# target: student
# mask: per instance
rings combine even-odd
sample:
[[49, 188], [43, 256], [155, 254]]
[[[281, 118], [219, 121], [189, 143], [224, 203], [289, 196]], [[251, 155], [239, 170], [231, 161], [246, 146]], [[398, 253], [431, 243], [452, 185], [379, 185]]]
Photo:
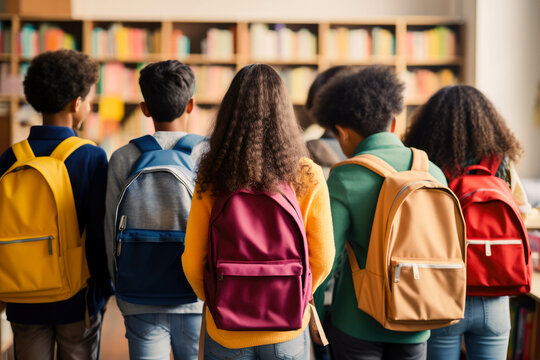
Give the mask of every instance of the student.
[[[115, 152], [111, 157], [109, 166], [106, 205], [105, 229], [109, 270], [117, 288], [117, 303], [124, 317], [131, 359], [168, 359], [172, 348], [175, 359], [196, 359], [198, 352], [198, 341], [201, 323], [202, 302], [197, 302], [193, 293], [193, 301], [182, 304], [174, 301], [166, 305], [152, 304], [142, 301], [126, 299], [118, 286], [117, 272], [119, 251], [115, 242], [116, 215], [120, 197], [130, 178], [133, 166], [141, 156], [141, 150], [133, 141]], [[152, 117], [156, 131], [152, 137], [162, 149], [171, 149], [182, 139], [187, 137], [186, 129], [188, 117], [194, 106], [193, 96], [195, 87], [194, 75], [190, 67], [176, 60], [169, 60], [150, 64], [141, 70], [139, 81], [144, 100], [140, 105], [145, 116]], [[174, 208], [178, 214], [172, 214], [174, 218], [184, 216], [179, 212], [185, 208], [189, 210], [191, 198], [184, 198], [177, 201], [188, 201]], [[199, 143], [191, 153], [192, 162], [197, 162], [203, 145]], [[148, 221], [143, 224], [128, 224], [132, 219], [127, 218], [128, 226], [143, 229], [155, 221]], [[149, 272], [158, 268], [157, 263], [167, 261], [164, 257], [144, 260], [156, 265]], [[167, 214], [156, 213], [154, 220], [165, 218]], [[145, 204], [149, 208], [160, 209], [160, 204]], [[181, 271], [181, 264], [169, 271]], [[165, 195], [167, 198], [175, 199], [176, 194]], [[163, 278], [152, 280], [157, 283], [164, 282]], [[177, 248], [172, 248], [172, 254], [177, 253]], [[160, 196], [160, 189], [156, 189], [156, 195]], [[140, 200], [147, 194], [140, 194]]]
[[[85, 287], [68, 300], [33, 304], [7, 303], [7, 317], [11, 324], [14, 335], [15, 355], [17, 359], [53, 359], [55, 348], [60, 359], [99, 359], [101, 325], [105, 303], [112, 292], [109, 275], [103, 265], [106, 260], [103, 233], [103, 220], [106, 180], [107, 160], [105, 152], [99, 147], [88, 144], [78, 148], [67, 157], [65, 163], [71, 184], [80, 234], [86, 233], [85, 248], [90, 277]], [[43, 125], [31, 127], [28, 142], [35, 156], [49, 156], [64, 139], [77, 136], [76, 132], [90, 113], [100, 66], [86, 55], [69, 49], [42, 53], [33, 59], [23, 83], [26, 99], [43, 117]], [[0, 175], [4, 174], [16, 161], [13, 149], [9, 148], [0, 158]], [[53, 211], [48, 208], [41, 211]]]
[[[404, 142], [409, 145], [426, 151], [430, 159], [446, 172], [449, 181], [459, 176], [465, 167], [478, 164], [485, 158], [496, 157], [503, 160], [495, 175], [510, 185], [515, 184], [518, 180], [512, 166], [520, 157], [522, 151], [520, 145], [490, 101], [478, 90], [469, 86], [452, 86], [441, 89], [413, 114], [411, 129], [407, 132]], [[428, 359], [459, 359], [462, 339], [464, 336], [468, 359], [506, 359], [510, 327], [510, 313], [508, 296], [485, 297], [481, 296], [466, 296], [465, 318], [456, 324], [445, 328], [432, 330], [428, 345]]]
[[[336, 282], [330, 313], [329, 339], [332, 358], [341, 360], [378, 359], [424, 359], [426, 344], [430, 331], [410, 332], [390, 331], [358, 308], [348, 257], [340, 259], [347, 241], [351, 244], [361, 268], [365, 266], [373, 219], [383, 178], [365, 167], [351, 164], [337, 167], [331, 172], [327, 182], [330, 194], [337, 257], [334, 262], [334, 271], [339, 271], [340, 275]], [[318, 93], [312, 113], [320, 125], [334, 132], [345, 155], [349, 158], [361, 154], [372, 154], [382, 159], [398, 171], [410, 170], [412, 160], [411, 150], [403, 145], [393, 132], [397, 116], [403, 108], [403, 85], [391, 68], [371, 66], [350, 75], [334, 79]], [[446, 184], [444, 174], [431, 163], [428, 170], [436, 179]], [[323, 313], [322, 293], [325, 289], [325, 284], [318, 289], [315, 297], [318, 311]]]
[[[203, 281], [203, 275], [209, 264], [208, 257], [210, 217], [215, 201], [243, 189], [249, 189], [277, 194], [276, 189], [282, 183], [292, 184], [305, 228], [312, 279], [312, 288], [316, 289], [328, 273], [334, 254], [328, 193], [321, 168], [305, 157], [306, 152], [283, 81], [274, 69], [267, 65], [255, 64], [242, 68], [234, 78], [221, 104], [211, 138], [209, 151], [203, 156], [198, 174], [196, 193], [193, 199], [186, 237], [186, 248], [182, 258], [184, 270], [187, 278], [199, 298], [203, 300], [208, 299], [204, 289], [208, 284]], [[300, 329], [288, 331], [229, 331], [218, 328], [211, 313], [206, 311], [207, 329], [204, 346], [205, 359], [228, 359], [232, 358], [253, 359], [309, 359], [309, 335], [306, 329], [310, 318], [310, 311], [298, 315], [301, 325]], [[257, 217], [255, 213], [249, 213], [250, 217]]]

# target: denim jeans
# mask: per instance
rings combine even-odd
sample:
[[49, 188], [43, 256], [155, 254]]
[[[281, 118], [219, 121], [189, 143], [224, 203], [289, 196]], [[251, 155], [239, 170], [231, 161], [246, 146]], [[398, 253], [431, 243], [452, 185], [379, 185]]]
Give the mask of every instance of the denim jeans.
[[310, 352], [310, 345], [309, 330], [308, 329], [293, 339], [280, 343], [235, 349], [231, 349], [224, 347], [216, 342], [206, 333], [204, 350], [205, 360], [253, 360], [257, 359], [264, 360], [309, 360]]
[[498, 297], [471, 297], [466, 298], [465, 316], [461, 321], [448, 327], [432, 330], [430, 339], [428, 341], [428, 360], [434, 359], [455, 360], [459, 359], [462, 337], [464, 337], [467, 356], [469, 360], [481, 359], [500, 360], [506, 359], [510, 328], [510, 315], [509, 300], [508, 296]]
[[155, 313], [151, 314], [129, 315], [124, 317], [126, 329], [126, 338], [128, 339], [130, 360], [169, 360], [170, 352], [172, 347], [173, 354], [175, 360], [196, 360], [198, 356], [198, 345], [201, 322], [201, 314], [180, 314]]

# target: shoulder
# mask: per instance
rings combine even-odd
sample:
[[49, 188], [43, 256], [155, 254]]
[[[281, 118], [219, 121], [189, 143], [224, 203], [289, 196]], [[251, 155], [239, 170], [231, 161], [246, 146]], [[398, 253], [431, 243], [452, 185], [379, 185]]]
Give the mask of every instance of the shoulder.
[[129, 143], [114, 151], [111, 157], [109, 166], [119, 163], [123, 163], [130, 159], [135, 159], [139, 157], [141, 153], [135, 144]]
[[442, 184], [447, 185], [447, 180], [442, 170], [436, 165], [430, 161], [429, 164], [428, 172], [437, 180], [442, 183]]

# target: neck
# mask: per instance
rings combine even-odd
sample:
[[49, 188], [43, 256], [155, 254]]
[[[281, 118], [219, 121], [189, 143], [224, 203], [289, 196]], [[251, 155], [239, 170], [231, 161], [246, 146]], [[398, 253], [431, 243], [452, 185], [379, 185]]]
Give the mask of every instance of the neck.
[[44, 114], [42, 115], [43, 121], [43, 125], [54, 126], [62, 126], [66, 127], [73, 128], [73, 119], [69, 113], [62, 111], [57, 113], [51, 114]]
[[154, 121], [155, 130], [158, 131], [168, 131], [181, 132], [179, 131], [185, 132], [187, 128], [187, 116], [188, 115], [184, 114], [183, 115], [178, 118], [177, 118], [170, 122], [160, 122]]

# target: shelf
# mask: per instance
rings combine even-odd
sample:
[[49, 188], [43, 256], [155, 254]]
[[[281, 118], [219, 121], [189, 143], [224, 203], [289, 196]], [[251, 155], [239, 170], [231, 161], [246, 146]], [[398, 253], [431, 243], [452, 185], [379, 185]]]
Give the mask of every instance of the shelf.
[[385, 57], [371, 57], [371, 58], [360, 60], [341, 59], [331, 60], [328, 62], [333, 66], [337, 65], [358, 66], [366, 66], [376, 64], [392, 66], [396, 66], [396, 58], [394, 57], [389, 58]]
[[247, 63], [261, 63], [270, 65], [283, 66], [302, 66], [300, 65], [317, 66], [318, 64], [318, 59], [293, 59], [289, 60], [277, 59], [261, 59], [249, 58]]
[[406, 60], [407, 67], [408, 66], [424, 66], [422, 67], [429, 66], [462, 66], [463, 64], [463, 59], [459, 57], [455, 57], [457, 58], [442, 59], [422, 60]]
[[202, 54], [192, 54], [187, 57], [183, 58], [179, 56], [178, 60], [186, 64], [201, 65], [208, 65], [206, 64], [213, 65], [215, 64], [220, 65], [236, 65], [237, 60], [236, 56], [227, 59], [223, 58], [211, 58], [206, 55]]
[[11, 60], [12, 55], [7, 53], [0, 53], [0, 60], [3, 61], [7, 61]]

